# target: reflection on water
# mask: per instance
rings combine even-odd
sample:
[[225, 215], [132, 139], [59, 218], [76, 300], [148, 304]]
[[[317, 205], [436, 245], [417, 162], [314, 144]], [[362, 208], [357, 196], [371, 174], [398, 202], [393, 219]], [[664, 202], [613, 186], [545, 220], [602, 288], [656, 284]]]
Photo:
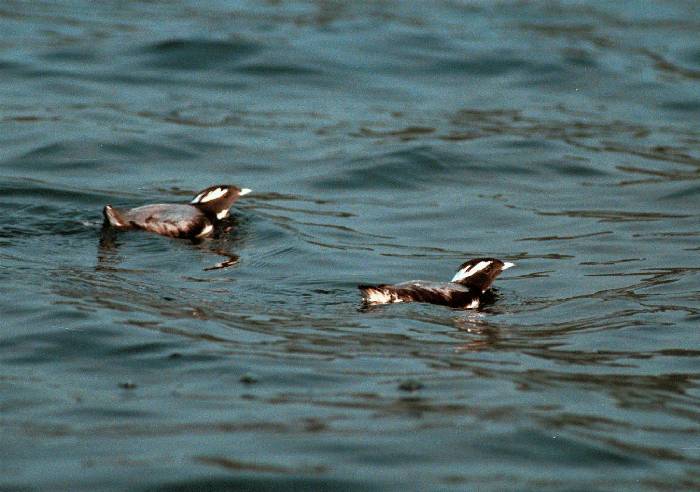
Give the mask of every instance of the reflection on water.
[[[255, 4], [135, 2], [119, 6], [12, 2], [0, 8], [4, 50], [0, 54], [0, 277], [3, 281], [0, 332], [0, 383], [4, 452], [0, 468], [0, 488], [53, 490], [418, 489], [672, 490], [697, 488], [700, 453], [697, 329], [700, 313], [698, 229], [700, 18], [693, 2], [677, 0], [653, 4], [504, 2], [500, 4], [294, 1]], [[256, 189], [255, 197], [238, 204], [213, 238], [196, 242], [101, 228], [104, 203], [127, 205], [179, 201], [210, 183], [232, 181]], [[499, 278], [493, 301], [471, 312], [413, 303], [362, 309], [356, 284], [414, 279], [449, 280], [456, 264], [478, 256], [508, 257], [519, 265]]]
[[[234, 243], [237, 225], [235, 219], [223, 220], [209, 238], [205, 240], [197, 239], [191, 240], [192, 247], [226, 258], [226, 259], [204, 268], [203, 271], [208, 271], [227, 268], [236, 265], [240, 260], [240, 256], [226, 250]], [[100, 233], [96, 270], [114, 268], [122, 261], [118, 255], [119, 244], [118, 237], [120, 233], [109, 226], [103, 225]], [[131, 233], [121, 233], [128, 237]]]

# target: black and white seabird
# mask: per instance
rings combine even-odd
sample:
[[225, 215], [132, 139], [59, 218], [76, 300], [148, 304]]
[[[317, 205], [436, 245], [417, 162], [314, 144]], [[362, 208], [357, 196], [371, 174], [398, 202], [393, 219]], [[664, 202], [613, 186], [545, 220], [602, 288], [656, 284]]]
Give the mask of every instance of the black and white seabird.
[[229, 209], [238, 198], [251, 192], [248, 188], [239, 188], [233, 185], [216, 185], [207, 188], [198, 193], [189, 204], [152, 204], [126, 210], [119, 210], [107, 204], [103, 210], [105, 225], [120, 230], [139, 229], [171, 237], [198, 239], [206, 237], [212, 233], [216, 224], [229, 215]]
[[495, 258], [476, 258], [462, 264], [450, 282], [436, 282], [417, 280], [405, 282], [397, 284], [359, 285], [364, 303], [371, 305], [405, 302], [422, 302], [448, 306], [453, 308], [474, 309], [479, 307], [483, 296], [488, 290], [495, 279], [501, 272], [515, 265]]

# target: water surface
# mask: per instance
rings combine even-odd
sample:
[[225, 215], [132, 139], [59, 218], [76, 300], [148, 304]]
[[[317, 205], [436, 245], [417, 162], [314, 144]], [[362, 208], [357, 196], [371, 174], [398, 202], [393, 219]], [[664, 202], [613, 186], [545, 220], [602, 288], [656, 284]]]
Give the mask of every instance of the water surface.
[[[9, 0], [0, 7], [0, 301], [1, 487], [10, 490], [308, 490], [674, 490], [700, 487], [700, 301], [700, 41], [700, 10], [695, 2], [350, 2], [121, 2], [106, 6], [78, 0], [31, 2]], [[204, 186], [229, 182], [256, 190], [235, 205], [233, 216], [216, 238], [197, 244], [139, 233], [105, 235], [101, 229], [101, 207], [188, 200]], [[464, 259], [492, 255], [518, 264], [497, 280], [497, 302], [475, 313], [414, 304], [360, 310], [357, 283], [449, 279]]]

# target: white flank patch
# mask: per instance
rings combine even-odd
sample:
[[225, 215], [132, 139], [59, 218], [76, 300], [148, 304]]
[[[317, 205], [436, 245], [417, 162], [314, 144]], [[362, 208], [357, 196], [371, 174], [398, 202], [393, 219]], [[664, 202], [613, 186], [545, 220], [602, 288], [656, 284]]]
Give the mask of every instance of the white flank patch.
[[252, 190], [247, 188], [240, 189], [239, 196], [243, 196], [248, 194], [253, 191]]
[[196, 237], [199, 238], [203, 237], [209, 234], [213, 229], [213, 225], [209, 224], [208, 223]]
[[502, 270], [505, 270], [514, 266], [515, 266], [515, 264], [511, 262], [504, 262], [504, 264], [502, 268]]
[[377, 304], [382, 304], [391, 302], [391, 297], [387, 292], [371, 289], [365, 291], [367, 296], [365, 298], [367, 302]]
[[229, 211], [228, 209], [224, 209], [217, 213], [216, 216], [218, 220], [221, 220], [229, 215]]
[[376, 289], [368, 289], [364, 291], [365, 293], [365, 301], [371, 304], [383, 304], [397, 302], [401, 302], [401, 300], [392, 295], [388, 292]]
[[451, 282], [457, 282], [466, 278], [470, 277], [478, 272], [483, 270], [492, 264], [492, 261], [482, 261], [470, 267], [466, 267], [458, 271], [452, 279]]
[[472, 302], [465, 306], [465, 309], [475, 309], [479, 307], [480, 303], [480, 302], [479, 298], [475, 298]]

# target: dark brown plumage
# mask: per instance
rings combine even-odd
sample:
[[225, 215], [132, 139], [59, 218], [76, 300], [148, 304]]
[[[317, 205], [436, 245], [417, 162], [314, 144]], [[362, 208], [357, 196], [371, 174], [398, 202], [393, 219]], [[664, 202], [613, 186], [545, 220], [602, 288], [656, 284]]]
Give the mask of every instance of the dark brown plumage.
[[105, 225], [120, 230], [139, 229], [171, 237], [175, 237], [196, 239], [206, 237], [212, 233], [215, 225], [229, 214], [229, 209], [239, 196], [249, 193], [250, 189], [241, 189], [233, 185], [217, 185], [205, 189], [198, 193], [189, 204], [157, 204], [147, 205], [126, 210], [119, 210], [109, 205], [105, 206], [103, 212], [105, 220]]
[[403, 302], [422, 302], [449, 306], [455, 308], [471, 309], [479, 307], [483, 296], [490, 287], [497, 276], [504, 270], [515, 265], [493, 258], [476, 258], [463, 263], [451, 281], [447, 282], [411, 281], [397, 284], [361, 285], [357, 287], [361, 290], [363, 301], [367, 304], [381, 304]]

